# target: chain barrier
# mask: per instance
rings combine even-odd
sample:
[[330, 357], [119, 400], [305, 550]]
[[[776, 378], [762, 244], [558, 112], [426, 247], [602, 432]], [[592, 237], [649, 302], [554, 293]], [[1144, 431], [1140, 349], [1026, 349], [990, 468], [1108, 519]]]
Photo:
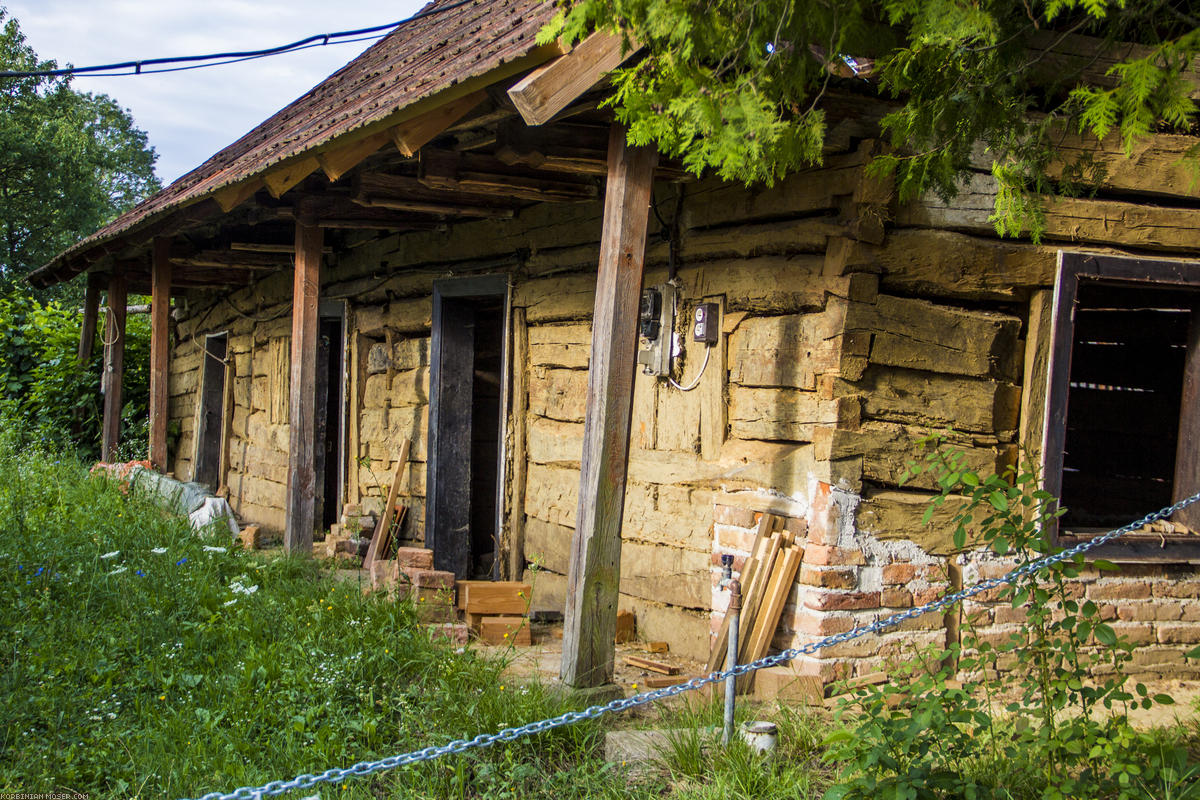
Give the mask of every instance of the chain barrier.
[[1054, 554], [1027, 563], [1000, 577], [986, 580], [928, 603], [884, 618], [870, 624], [720, 672], [698, 677], [681, 684], [650, 691], [520, 726], [395, 755], [375, 761], [364, 761], [346, 768], [331, 768], [317, 774], [301, 774], [290, 780], [275, 780], [257, 787], [242, 787], [228, 793], [214, 792], [202, 796], [197, 800], [255, 800], [288, 792], [313, 788], [322, 783], [335, 783], [350, 778], [366, 776], [413, 764], [517, 739], [613, 713], [617, 713], [724, 681], [728, 677], [782, 664], [802, 655], [806, 655], [871, 634], [879, 633], [930, 612], [942, 610], [974, 596], [1017, 580], [1057, 563], [1066, 561], [1153, 522], [1164, 519], [1200, 500], [1198, 493], [1160, 510], [1149, 514], [1140, 519]]

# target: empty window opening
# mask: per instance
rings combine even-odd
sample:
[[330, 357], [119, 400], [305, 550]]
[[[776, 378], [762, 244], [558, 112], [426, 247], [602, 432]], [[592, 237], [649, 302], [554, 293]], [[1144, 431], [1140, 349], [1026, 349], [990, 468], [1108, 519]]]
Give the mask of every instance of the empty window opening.
[[1075, 531], [1115, 527], [1173, 502], [1180, 440], [1182, 401], [1195, 294], [1185, 289], [1080, 281], [1076, 298], [1062, 467], [1061, 501], [1066, 510], [1061, 525]]
[[314, 517], [323, 528], [327, 529], [338, 521], [343, 489], [343, 388], [343, 318], [321, 316], [318, 335], [316, 396], [315, 401], [315, 476], [316, 491]]

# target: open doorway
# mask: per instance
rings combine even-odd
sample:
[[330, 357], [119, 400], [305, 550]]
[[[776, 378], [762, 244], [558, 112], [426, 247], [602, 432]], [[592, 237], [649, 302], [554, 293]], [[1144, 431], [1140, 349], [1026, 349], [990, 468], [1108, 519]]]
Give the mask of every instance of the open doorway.
[[499, 579], [501, 492], [503, 485], [503, 427], [507, 382], [508, 276], [491, 276], [435, 282], [433, 311], [430, 428], [426, 510], [426, 546], [433, 550], [435, 568], [452, 572], [460, 579]]
[[226, 360], [228, 344], [228, 333], [219, 333], [205, 337], [201, 371], [202, 377], [193, 480], [208, 487], [212, 492], [218, 490], [221, 477], [222, 449], [224, 438], [226, 379]]
[[315, 478], [314, 519], [321, 528], [327, 529], [339, 520], [345, 482], [345, 368], [345, 305], [337, 302], [323, 302], [320, 307], [316, 362], [316, 394], [314, 408], [315, 447], [314, 452]]

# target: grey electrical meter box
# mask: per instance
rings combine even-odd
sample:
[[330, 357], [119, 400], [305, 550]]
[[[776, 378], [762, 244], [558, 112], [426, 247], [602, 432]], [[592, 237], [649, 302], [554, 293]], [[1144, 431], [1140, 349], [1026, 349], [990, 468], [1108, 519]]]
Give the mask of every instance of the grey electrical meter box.
[[674, 319], [676, 292], [674, 285], [666, 283], [643, 289], [639, 311], [638, 362], [645, 374], [661, 377], [669, 375], [671, 367], [672, 343], [674, 331]]

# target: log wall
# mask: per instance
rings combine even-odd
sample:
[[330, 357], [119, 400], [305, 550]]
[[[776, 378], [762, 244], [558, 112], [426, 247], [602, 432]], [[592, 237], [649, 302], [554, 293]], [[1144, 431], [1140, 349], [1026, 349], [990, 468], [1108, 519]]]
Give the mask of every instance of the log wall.
[[[933, 489], [926, 479], [901, 487], [898, 479], [919, 435], [947, 427], [979, 470], [1000, 469], [1039, 444], [1048, 300], [1058, 247], [1147, 248], [1175, 253], [1200, 244], [1199, 210], [1175, 183], [1155, 186], [1153, 203], [1133, 197], [1137, 174], [1115, 170], [1114, 196], [1054, 204], [1045, 241], [999, 240], [987, 219], [992, 188], [981, 173], [955, 207], [931, 199], [898, 209], [889, 187], [863, 170], [874, 146], [869, 140], [829, 158], [824, 168], [793, 176], [773, 189], [756, 191], [705, 181], [686, 186], [678, 258], [681, 319], [705, 299], [724, 303], [723, 337], [697, 392], [683, 393], [641, 375], [636, 380], [620, 604], [635, 612], [641, 637], [669, 641], [674, 651], [704, 660], [727, 600], [717, 588], [719, 554], [747, 555], [759, 513], [777, 513], [807, 539], [804, 561], [788, 597], [775, 647], [804, 643], [933, 598], [963, 577], [948, 558], [952, 547], [944, 510], [926, 527], [919, 521]], [[520, 541], [526, 567], [538, 608], [561, 609], [577, 498], [601, 204], [531, 206], [514, 219], [461, 223], [443, 231], [355, 239], [330, 258], [321, 296], [349, 299], [351, 497], [378, 511], [403, 436], [414, 442], [403, 499], [410, 507], [405, 538], [422, 542], [433, 280], [453, 275], [507, 272], [519, 331], [513, 333], [518, 415], [508, 419], [509, 478], [504, 546]], [[228, 329], [236, 376], [228, 484], [235, 511], [251, 520], [281, 530], [288, 426], [273, 404], [279, 390], [273, 357], [289, 330], [287, 276], [274, 276], [245, 291], [192, 297], [171, 362], [171, 413], [184, 430], [173, 464], [182, 477], [190, 476], [199, 362], [196, 335]], [[914, 643], [942, 643], [957, 623], [938, 617], [915, 620], [902, 632], [849, 644], [798, 664], [799, 671], [827, 680], [869, 672]], [[667, 280], [668, 246], [652, 221], [646, 284]], [[1161, 589], [1127, 591], [1126, 615], [1165, 614]], [[692, 380], [704, 353], [689, 342], [678, 379]], [[660, 208], [674, 207], [674, 185], [656, 189]], [[1185, 598], [1171, 624], [1181, 623], [1200, 590]], [[980, 572], [968, 559], [966, 580]]]

